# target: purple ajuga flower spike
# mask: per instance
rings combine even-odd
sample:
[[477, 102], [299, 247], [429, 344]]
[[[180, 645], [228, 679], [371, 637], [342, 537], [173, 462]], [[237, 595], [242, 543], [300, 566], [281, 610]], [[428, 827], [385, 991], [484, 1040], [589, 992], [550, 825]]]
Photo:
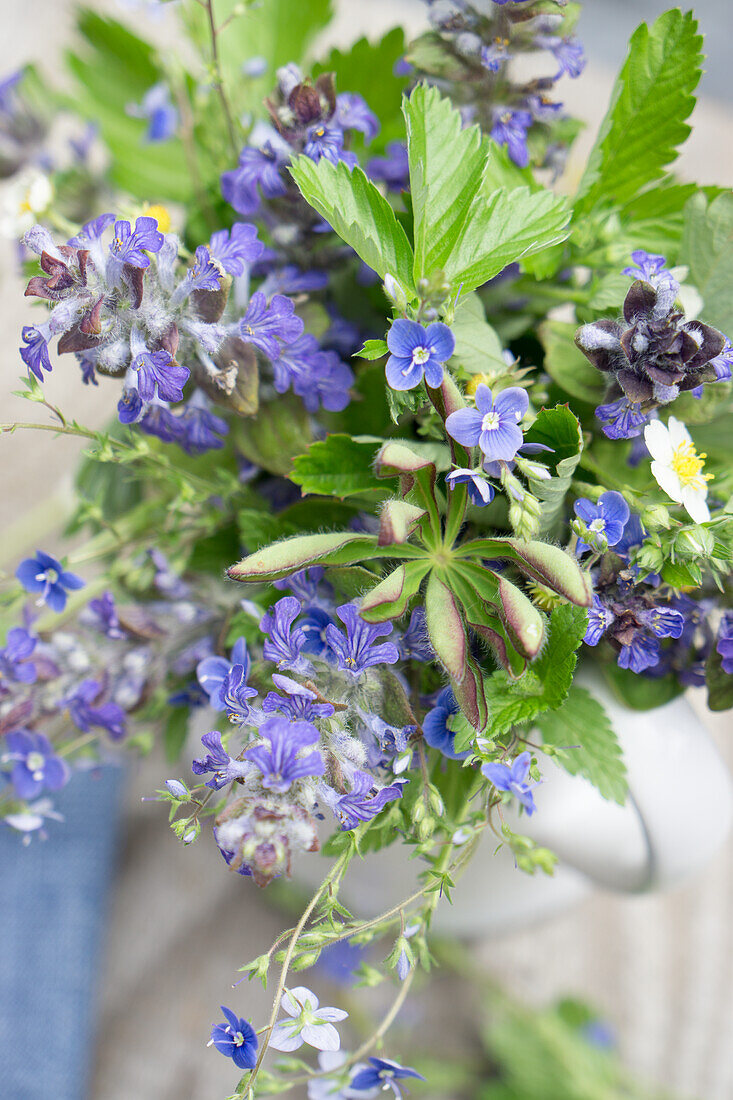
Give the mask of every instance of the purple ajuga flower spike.
[[423, 1076], [412, 1068], [403, 1066], [392, 1060], [374, 1057], [369, 1057], [369, 1067], [357, 1071], [351, 1079], [349, 1087], [350, 1091], [367, 1093], [371, 1095], [377, 1090], [384, 1092], [391, 1089], [395, 1097], [400, 1098], [403, 1094], [398, 1081], [411, 1078], [425, 1080]]
[[251, 771], [251, 767], [248, 763], [232, 758], [223, 746], [220, 731], [211, 731], [201, 736], [202, 743], [208, 751], [204, 757], [192, 760], [192, 772], [197, 775], [212, 773], [212, 778], [206, 782], [206, 786], [214, 790], [219, 790], [235, 780], [245, 776]]
[[205, 245], [201, 245], [196, 248], [194, 265], [187, 273], [184, 280], [185, 294], [195, 291], [215, 291], [220, 289], [221, 283], [221, 275], [216, 265], [213, 261], [209, 248]]
[[459, 484], [466, 484], [469, 500], [474, 504], [480, 507], [485, 507], [491, 502], [495, 494], [493, 486], [477, 471], [461, 468], [457, 468], [447, 475], [445, 480], [452, 491]]
[[590, 500], [583, 498], [576, 501], [574, 505], [575, 513], [588, 529], [588, 542], [579, 536], [576, 546], [576, 555], [581, 556], [591, 549], [600, 552], [617, 544], [623, 536], [625, 527], [629, 519], [630, 513], [628, 505], [620, 493], [611, 491], [602, 494], [595, 506]]
[[293, 597], [284, 597], [275, 604], [261, 620], [259, 625], [262, 632], [269, 635], [263, 646], [263, 655], [265, 659], [274, 662], [279, 669], [288, 669], [295, 672], [306, 672], [310, 667], [309, 662], [301, 653], [307, 637], [299, 625], [293, 629], [293, 625], [301, 610], [301, 603]]
[[356, 770], [353, 777], [351, 791], [339, 796], [329, 788], [324, 788], [322, 792], [324, 799], [330, 806], [343, 831], [354, 829], [362, 822], [372, 820], [389, 802], [401, 797], [406, 779], [397, 779], [388, 786], [378, 788], [372, 775], [366, 772]]
[[42, 734], [25, 730], [18, 730], [7, 734], [5, 741], [5, 750], [0, 757], [0, 762], [11, 765], [10, 779], [18, 797], [25, 799], [34, 799], [44, 790], [58, 790], [69, 780], [70, 772], [65, 762], [56, 755], [50, 741]]
[[255, 213], [260, 205], [260, 194], [266, 198], [274, 198], [286, 194], [286, 186], [281, 174], [280, 170], [285, 161], [281, 153], [267, 141], [261, 148], [245, 147], [240, 154], [237, 168], [224, 173], [221, 178], [221, 189], [224, 199], [239, 213], [245, 216]]
[[268, 305], [265, 294], [260, 290], [252, 295], [246, 312], [239, 325], [239, 331], [242, 339], [256, 347], [272, 361], [277, 360], [281, 353], [282, 345], [291, 345], [300, 338], [304, 328], [303, 322], [295, 313], [294, 301], [281, 294], [275, 294]]
[[453, 354], [455, 343], [453, 335], [448, 326], [437, 321], [425, 327], [416, 322], [401, 318], [394, 321], [387, 335], [387, 343], [390, 353], [385, 370], [388, 384], [395, 390], [407, 390], [415, 388], [424, 377], [428, 385], [434, 388], [440, 385], [443, 379], [443, 365]]
[[343, 150], [344, 142], [344, 133], [340, 126], [318, 122], [307, 129], [305, 144], [303, 150], [304, 154], [316, 162], [323, 158], [335, 164], [341, 159], [345, 159]]
[[489, 461], [511, 461], [523, 443], [523, 435], [519, 424], [527, 411], [529, 403], [526, 391], [518, 387], [511, 387], [500, 392], [494, 401], [490, 388], [482, 383], [477, 388], [475, 396], [476, 409], [464, 408], [451, 413], [446, 420], [446, 428], [451, 437], [465, 447], [478, 446]]
[[497, 789], [509, 793], [517, 798], [530, 816], [536, 810], [531, 789], [538, 784], [528, 782], [529, 771], [531, 762], [531, 753], [523, 752], [510, 764], [498, 762], [483, 764], [481, 771]]
[[480, 57], [481, 63], [483, 67], [492, 72], [498, 72], [505, 63], [512, 59], [514, 55], [509, 51], [509, 40], [501, 37], [495, 37], [490, 44], [481, 46]]
[[93, 240], [98, 240], [115, 220], [115, 214], [108, 212], [98, 216], [84, 224], [78, 234], [70, 239], [68, 243], [72, 246], [84, 248]]
[[52, 368], [48, 348], [48, 342], [51, 335], [49, 324], [23, 326], [21, 335], [25, 346], [19, 349], [22, 360], [39, 381], [44, 381], [43, 371], [51, 372]]
[[252, 1025], [246, 1019], [237, 1017], [233, 1010], [221, 1005], [221, 1009], [227, 1023], [217, 1024], [212, 1028], [210, 1041], [208, 1045], [213, 1045], [218, 1052], [231, 1059], [238, 1068], [244, 1070], [253, 1069], [257, 1061], [258, 1038]]
[[348, 1018], [348, 1013], [343, 1010], [332, 1007], [319, 1008], [319, 1001], [315, 994], [305, 987], [294, 987], [283, 994], [281, 1001], [281, 1009], [291, 1018], [287, 1020], [280, 1020], [273, 1029], [269, 1044], [273, 1049], [283, 1052], [290, 1052], [298, 1049], [305, 1043], [321, 1051], [338, 1051], [340, 1047], [340, 1038], [334, 1024]]
[[727, 674], [733, 674], [733, 612], [726, 612], [723, 616], [720, 625], [716, 645], [716, 651], [722, 659], [722, 669]]
[[525, 110], [495, 109], [494, 114], [494, 121], [490, 136], [500, 145], [505, 145], [511, 159], [520, 167], [527, 167], [529, 163], [529, 151], [527, 145], [527, 132], [532, 123], [532, 114]]
[[636, 250], [631, 253], [632, 265], [628, 266], [622, 270], [622, 274], [629, 277], [647, 282], [655, 288], [662, 283], [675, 284], [675, 294], [679, 287], [671, 272], [666, 267], [666, 258], [662, 255], [649, 253], [644, 250]]
[[377, 644], [377, 639], [390, 635], [394, 629], [392, 623], [371, 624], [362, 619], [354, 603], [348, 603], [337, 608], [336, 613], [346, 628], [346, 635], [332, 624], [326, 628], [326, 637], [329, 645], [336, 656], [339, 668], [356, 677], [368, 668], [380, 664], [395, 664], [399, 658], [399, 652], [396, 646], [390, 642]]
[[364, 134], [366, 145], [379, 133], [380, 125], [378, 118], [370, 109], [362, 96], [357, 93], [345, 92], [337, 95], [334, 119], [343, 130], [358, 130]]
[[366, 172], [372, 179], [384, 182], [389, 190], [398, 192], [406, 189], [409, 182], [409, 161], [406, 146], [403, 142], [395, 141], [387, 144], [385, 156], [372, 158], [366, 165]]
[[64, 570], [60, 562], [43, 551], [37, 550], [35, 558], [27, 559], [20, 563], [15, 575], [25, 590], [31, 593], [38, 593], [38, 603], [44, 603], [53, 611], [59, 613], [64, 610], [67, 600], [67, 592], [84, 587], [85, 582], [75, 574]]
[[179, 401], [183, 399], [183, 388], [190, 375], [189, 369], [177, 363], [168, 351], [162, 348], [153, 352], [144, 347], [139, 348], [139, 341], [130, 341], [135, 353], [129, 368], [137, 377], [137, 388], [140, 398], [145, 401], [151, 401], [155, 398], [166, 401]]
[[118, 418], [120, 423], [127, 424], [139, 422], [143, 416], [145, 411], [145, 403], [136, 388], [125, 389], [118, 402], [117, 407]]
[[35, 649], [37, 641], [24, 627], [13, 627], [8, 632], [5, 646], [0, 651], [0, 697], [2, 693], [2, 680], [8, 680], [29, 684], [35, 682], [37, 677], [37, 669], [35, 664], [29, 660]]
[[454, 750], [455, 732], [450, 729], [448, 724], [451, 718], [459, 713], [459, 708], [454, 695], [450, 687], [446, 687], [439, 693], [434, 707], [427, 713], [423, 722], [424, 741], [430, 746], [436, 749], [449, 759], [460, 760], [468, 758], [471, 754], [470, 750], [459, 753]]
[[[319, 588], [322, 584], [324, 573], [323, 567], [313, 566], [291, 574], [287, 577], [274, 581], [273, 586], [280, 590], [287, 590], [305, 605], [309, 606], [322, 603], [319, 593]], [[331, 596], [332, 590], [329, 584], [325, 588]]]
[[207, 657], [198, 662], [196, 669], [196, 673], [199, 684], [206, 693], [212, 706], [220, 711], [225, 709], [225, 693], [227, 689], [227, 678], [234, 667], [240, 666], [244, 671], [244, 678], [247, 679], [250, 671], [250, 662], [245, 639], [241, 637], [233, 644], [230, 660], [220, 656]]
[[295, 780], [308, 776], [324, 775], [325, 767], [321, 754], [317, 750], [299, 755], [300, 751], [318, 743], [320, 735], [317, 729], [307, 721], [292, 722], [282, 716], [273, 716], [261, 724], [258, 735], [268, 743], [253, 746], [245, 754], [245, 759], [255, 764], [262, 773], [262, 786], [281, 794], [287, 791]]
[[430, 643], [427, 628], [425, 611], [423, 607], [416, 607], [411, 614], [407, 630], [400, 636], [397, 643], [401, 660], [415, 660], [423, 662], [432, 662], [435, 658], [435, 653]]
[[311, 398], [318, 378], [323, 372], [325, 354], [321, 349], [317, 340], [312, 334], [304, 333], [287, 346], [280, 349], [277, 358], [272, 360], [275, 390], [279, 393], [284, 393], [292, 386], [298, 396]]
[[164, 244], [164, 235], [158, 231], [156, 218], [143, 216], [137, 218], [134, 231], [128, 221], [121, 220], [115, 222], [114, 233], [114, 238], [109, 247], [111, 253], [117, 260], [137, 268], [144, 269], [149, 268], [150, 260], [146, 252], [158, 253]]
[[624, 396], [611, 402], [600, 405], [595, 409], [595, 415], [601, 421], [604, 434], [611, 439], [625, 439], [634, 438], [640, 435], [644, 427], [649, 421], [648, 415], [642, 412], [640, 404], [631, 402]]
[[236, 276], [243, 275], [247, 266], [256, 262], [264, 251], [264, 245], [257, 237], [257, 227], [247, 223], [237, 222], [230, 231], [221, 230], [213, 234], [209, 243], [209, 250], [212, 256], [229, 275]]
[[103, 690], [103, 684], [93, 679], [86, 679], [63, 701], [63, 705], [68, 709], [70, 717], [80, 731], [87, 733], [93, 728], [101, 728], [107, 731], [113, 740], [118, 741], [125, 737], [126, 713], [115, 701], [96, 703]]
[[111, 639], [123, 639], [126, 635], [120, 624], [113, 593], [107, 590], [100, 597], [90, 601], [81, 619], [85, 623], [92, 626]]
[[586, 632], [584, 638], [584, 642], [591, 646], [597, 646], [609, 625], [613, 622], [614, 616], [605, 606], [595, 594], [592, 605], [588, 613], [588, 620]]
[[301, 721], [309, 722], [316, 718], [331, 717], [334, 713], [334, 706], [329, 703], [318, 703], [316, 693], [288, 677], [278, 674], [273, 674], [272, 681], [280, 691], [285, 692], [285, 696], [273, 691], [269, 692], [265, 697], [262, 704], [262, 710], [266, 713], [278, 712], [285, 715], [294, 722]]
[[714, 358], [709, 362], [715, 371], [716, 381], [725, 381], [730, 380], [733, 375], [733, 344], [726, 336], [724, 349]]
[[220, 437], [228, 434], [229, 427], [226, 421], [212, 412], [205, 397], [198, 389], [184, 407], [177, 418], [180, 433], [176, 441], [187, 454], [196, 455], [204, 453], [209, 450], [223, 448], [224, 440]]
[[133, 117], [146, 120], [148, 124], [145, 139], [152, 144], [168, 140], [174, 136], [178, 125], [178, 111], [171, 101], [169, 88], [165, 83], [161, 82], [152, 86], [145, 94], [140, 104], [129, 104], [126, 109], [127, 114]]

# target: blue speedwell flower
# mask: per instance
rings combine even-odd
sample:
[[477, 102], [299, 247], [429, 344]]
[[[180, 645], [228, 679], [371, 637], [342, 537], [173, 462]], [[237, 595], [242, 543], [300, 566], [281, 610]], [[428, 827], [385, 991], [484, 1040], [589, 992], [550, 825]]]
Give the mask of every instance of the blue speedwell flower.
[[249, 1022], [242, 1018], [238, 1018], [234, 1012], [225, 1006], [220, 1006], [227, 1023], [215, 1025], [212, 1029], [209, 1045], [214, 1045], [217, 1050], [225, 1056], [230, 1058], [239, 1069], [253, 1069], [257, 1060], [258, 1039], [255, 1030]]
[[245, 758], [255, 764], [262, 773], [262, 786], [281, 794], [287, 791], [295, 780], [307, 776], [319, 776], [324, 774], [325, 768], [320, 752], [315, 751], [299, 755], [301, 750], [318, 743], [320, 735], [317, 729], [307, 721], [290, 722], [286, 717], [273, 716], [260, 725], [259, 734], [266, 743], [252, 747], [245, 754]]
[[576, 548], [576, 555], [581, 556], [591, 549], [602, 552], [618, 543], [622, 537], [630, 515], [629, 508], [621, 493], [610, 491], [602, 494], [595, 506], [589, 499], [581, 498], [574, 503], [575, 515], [585, 524], [587, 531], [585, 538], [578, 537]]
[[16, 577], [27, 592], [39, 594], [38, 602], [46, 604], [51, 610], [59, 613], [64, 610], [67, 600], [67, 592], [84, 587], [85, 582], [75, 574], [64, 570], [60, 562], [41, 550], [37, 550], [35, 558], [27, 559], [22, 562], [16, 571]]
[[394, 1061], [375, 1057], [369, 1057], [369, 1067], [361, 1070], [355, 1074], [350, 1083], [350, 1088], [355, 1091], [370, 1092], [377, 1089], [384, 1091], [390, 1089], [398, 1099], [403, 1095], [398, 1081], [410, 1078], [425, 1080], [423, 1076], [410, 1067], [405, 1067]]
[[346, 628], [346, 636], [333, 625], [326, 626], [326, 638], [330, 647], [337, 657], [338, 667], [356, 677], [368, 668], [380, 664], [394, 664], [399, 658], [399, 652], [396, 646], [390, 642], [376, 644], [377, 640], [392, 633], [393, 625], [389, 623], [370, 624], [361, 618], [355, 605], [350, 603], [338, 607], [336, 613]]
[[178, 111], [171, 101], [169, 88], [165, 83], [161, 82], [152, 86], [145, 94], [140, 104], [129, 104], [126, 109], [128, 116], [147, 120], [146, 140], [151, 143], [163, 142], [174, 136], [178, 123]]
[[435, 706], [427, 713], [423, 722], [424, 739], [428, 745], [436, 749], [449, 759], [462, 760], [471, 755], [470, 750], [459, 753], [454, 750], [455, 734], [448, 726], [449, 720], [460, 712], [452, 690], [447, 686], [438, 695]]
[[720, 624], [716, 647], [717, 652], [722, 659], [722, 667], [724, 672], [728, 674], [733, 674], [733, 612], [728, 612], [724, 614]]
[[468, 496], [471, 502], [480, 507], [485, 507], [491, 502], [495, 494], [493, 486], [478, 471], [462, 468], [456, 468], [446, 476], [446, 482], [451, 490], [459, 484], [466, 484]]
[[9, 680], [27, 684], [34, 683], [37, 677], [37, 671], [35, 663], [29, 660], [37, 644], [37, 640], [24, 627], [14, 627], [7, 632], [6, 644], [0, 651], [0, 698], [3, 693], [2, 680]]
[[499, 790], [504, 791], [516, 797], [530, 816], [536, 809], [531, 789], [538, 784], [528, 782], [528, 778], [532, 755], [528, 752], [522, 752], [510, 765], [501, 762], [487, 763], [482, 766], [482, 772], [493, 784]]
[[333, 1007], [319, 1007], [319, 1001], [316, 995], [306, 987], [295, 987], [290, 990], [286, 990], [281, 999], [281, 1007], [290, 1019], [279, 1021], [272, 1030], [269, 1044], [273, 1049], [283, 1052], [290, 1052], [299, 1048], [305, 1043], [321, 1051], [337, 1051], [340, 1047], [340, 1036], [333, 1024], [348, 1018], [346, 1011]]
[[453, 354], [455, 343], [452, 332], [445, 324], [435, 322], [425, 327], [416, 322], [402, 318], [394, 321], [387, 336], [387, 345], [391, 353], [386, 364], [386, 376], [388, 384], [395, 390], [407, 390], [415, 388], [424, 377], [428, 385], [434, 388], [440, 385], [443, 379], [443, 365]]
[[16, 793], [21, 799], [35, 799], [44, 789], [57, 790], [64, 786], [70, 775], [68, 767], [54, 752], [51, 742], [42, 734], [25, 730], [18, 730], [7, 734], [5, 741], [5, 750], [0, 758], [0, 762], [11, 765], [10, 778]]
[[527, 411], [529, 403], [526, 391], [518, 387], [511, 387], [500, 392], [494, 401], [490, 388], [482, 383], [477, 388], [475, 396], [476, 409], [464, 408], [451, 413], [446, 420], [446, 428], [451, 437], [465, 447], [479, 446], [488, 461], [511, 461], [523, 443], [523, 435], [519, 424]]

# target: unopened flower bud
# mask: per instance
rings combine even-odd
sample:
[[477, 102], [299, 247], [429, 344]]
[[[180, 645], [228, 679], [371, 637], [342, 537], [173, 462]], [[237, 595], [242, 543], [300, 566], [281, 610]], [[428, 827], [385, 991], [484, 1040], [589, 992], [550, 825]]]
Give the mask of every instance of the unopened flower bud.
[[187, 798], [189, 793], [187, 788], [184, 783], [176, 779], [169, 779], [165, 781], [165, 786], [167, 789], [174, 797], [182, 799]]
[[686, 558], [708, 558], [714, 553], [715, 541], [712, 532], [701, 526], [694, 526], [681, 531], [675, 541], [675, 549], [677, 553]]
[[669, 529], [671, 525], [670, 515], [668, 510], [664, 505], [658, 504], [653, 504], [645, 508], [641, 515], [641, 520], [644, 527], [648, 530], [665, 529]]
[[400, 282], [392, 275], [388, 273], [386, 273], [384, 280], [383, 288], [386, 296], [395, 306], [400, 313], [406, 310], [408, 301], [406, 292]]

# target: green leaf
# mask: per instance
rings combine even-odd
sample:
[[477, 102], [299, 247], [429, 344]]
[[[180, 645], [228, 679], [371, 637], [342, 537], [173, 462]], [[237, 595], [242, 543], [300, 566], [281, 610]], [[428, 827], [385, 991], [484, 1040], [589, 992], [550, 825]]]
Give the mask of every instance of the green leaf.
[[488, 729], [489, 736], [498, 736], [515, 725], [529, 723], [544, 711], [557, 709], [564, 701], [570, 689], [577, 658], [576, 652], [584, 636], [588, 618], [584, 610], [571, 605], [564, 605], [552, 611], [546, 646], [542, 653], [519, 679], [511, 681], [505, 671], [494, 672], [485, 682], [487, 700], [490, 718]]
[[564, 201], [546, 190], [532, 191], [528, 186], [512, 190], [498, 189], [487, 162], [493, 147], [476, 125], [464, 129], [460, 113], [435, 88], [420, 83], [403, 105], [407, 130], [415, 246], [415, 281], [442, 271], [455, 289], [461, 286], [464, 294], [480, 286], [509, 264], [565, 239], [569, 212]]
[[556, 383], [569, 395], [594, 405], [602, 401], [606, 387], [602, 374], [593, 367], [575, 344], [574, 337], [578, 326], [573, 323], [549, 320], [542, 323], [539, 328], [539, 336], [545, 351], [544, 368]]
[[389, 350], [386, 340], [378, 339], [370, 339], [365, 341], [364, 345], [361, 350], [355, 353], [357, 357], [367, 360], [377, 360], [382, 358], [389, 354]]
[[169, 708], [163, 735], [163, 740], [166, 762], [172, 764], [178, 760], [187, 736], [190, 711], [186, 706]]
[[383, 278], [388, 274], [396, 276], [405, 287], [413, 291], [412, 262], [412, 250], [404, 230], [389, 203], [358, 166], [351, 170], [341, 161], [334, 165], [324, 157], [317, 163], [305, 156], [299, 156], [290, 166], [290, 172], [304, 197], [328, 222], [339, 236], [352, 247], [363, 261]]
[[417, 593], [422, 581], [431, 568], [431, 563], [427, 560], [407, 562], [401, 565], [363, 597], [360, 609], [361, 616], [368, 622], [378, 622], [401, 617], [406, 611], [410, 601]]
[[733, 675], [724, 671], [722, 667], [722, 657], [714, 647], [708, 658], [705, 675], [708, 692], [708, 705], [711, 711], [720, 711], [727, 710], [733, 707]]
[[726, 192], [707, 204], [704, 193], [699, 193], [689, 200], [685, 209], [685, 219], [680, 254], [680, 262], [689, 266], [690, 278], [702, 296], [704, 304], [702, 315], [705, 321], [717, 327], [726, 333], [733, 332], [733, 246], [733, 194]]
[[580, 459], [583, 446], [583, 438], [579, 422], [567, 405], [541, 410], [525, 436], [526, 443], [540, 443], [551, 447], [553, 453], [542, 452], [535, 457], [550, 468], [552, 475], [551, 479], [528, 478], [530, 490], [541, 503], [540, 533], [554, 532], [562, 522], [564, 500], [570, 488], [572, 477]]
[[385, 486], [376, 476], [373, 470], [373, 461], [381, 440], [359, 441], [347, 435], [333, 434], [324, 440], [313, 443], [305, 454], [297, 456], [293, 461], [293, 471], [289, 476], [291, 481], [300, 486], [304, 496], [309, 493], [334, 496], [340, 499], [356, 494], [375, 491], [384, 492]]
[[235, 420], [234, 436], [237, 449], [250, 461], [271, 473], [282, 475], [289, 473], [294, 458], [303, 453], [312, 441], [311, 419], [301, 400], [290, 395], [284, 395], [268, 405], [267, 414], [252, 418]]
[[333, 532], [322, 534], [306, 535], [284, 540], [250, 554], [227, 571], [231, 579], [252, 583], [284, 577], [295, 571], [314, 564], [333, 565], [352, 565], [366, 560], [379, 558], [413, 559], [423, 556], [424, 552], [410, 545], [378, 547], [375, 537], [352, 532]]
[[627, 795], [626, 771], [620, 745], [603, 706], [584, 688], [573, 684], [566, 700], [560, 708], [541, 715], [537, 721], [545, 745], [565, 749], [555, 757], [559, 764], [572, 775], [580, 774], [589, 780], [599, 791], [603, 797], [623, 805]]
[[508, 367], [503, 357], [503, 346], [495, 330], [486, 322], [484, 307], [478, 294], [473, 293], [461, 297], [451, 327], [455, 340], [455, 348], [452, 360], [470, 373], [486, 373], [492, 375], [507, 373]]
[[656, 709], [680, 695], [685, 689], [673, 675], [652, 679], [635, 673], [628, 669], [623, 669], [614, 664], [603, 665], [604, 676], [615, 695], [632, 709], [643, 711]]
[[701, 36], [697, 34], [697, 23], [692, 13], [674, 9], [663, 13], [650, 27], [643, 22], [632, 36], [628, 56], [617, 80], [608, 110], [579, 188], [576, 211], [581, 212], [605, 203], [621, 205], [631, 200], [640, 190], [661, 177], [665, 169], [677, 156], [677, 147], [684, 142], [691, 129], [685, 122], [694, 107], [694, 92], [701, 75]]

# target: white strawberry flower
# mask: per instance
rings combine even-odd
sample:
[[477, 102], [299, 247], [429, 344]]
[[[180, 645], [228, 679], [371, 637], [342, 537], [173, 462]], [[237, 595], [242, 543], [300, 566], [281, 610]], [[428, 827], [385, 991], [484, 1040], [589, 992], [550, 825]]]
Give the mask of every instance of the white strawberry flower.
[[49, 177], [37, 168], [29, 167], [3, 186], [0, 201], [0, 236], [9, 239], [18, 239], [36, 223], [40, 215], [46, 211], [53, 197], [53, 188]]
[[304, 1042], [321, 1051], [338, 1051], [340, 1047], [340, 1037], [333, 1023], [346, 1019], [349, 1013], [334, 1007], [319, 1008], [319, 1001], [315, 994], [306, 987], [296, 987], [285, 991], [281, 1000], [281, 1008], [291, 1019], [279, 1021], [274, 1027], [269, 1042], [270, 1047], [281, 1052], [291, 1052], [302, 1046]]
[[703, 474], [705, 454], [698, 454], [686, 426], [674, 417], [670, 417], [667, 426], [657, 419], [646, 426], [644, 434], [646, 445], [652, 457], [651, 472], [662, 490], [674, 501], [683, 505], [695, 523], [707, 522], [710, 518], [707, 502], [707, 484], [713, 475]]

